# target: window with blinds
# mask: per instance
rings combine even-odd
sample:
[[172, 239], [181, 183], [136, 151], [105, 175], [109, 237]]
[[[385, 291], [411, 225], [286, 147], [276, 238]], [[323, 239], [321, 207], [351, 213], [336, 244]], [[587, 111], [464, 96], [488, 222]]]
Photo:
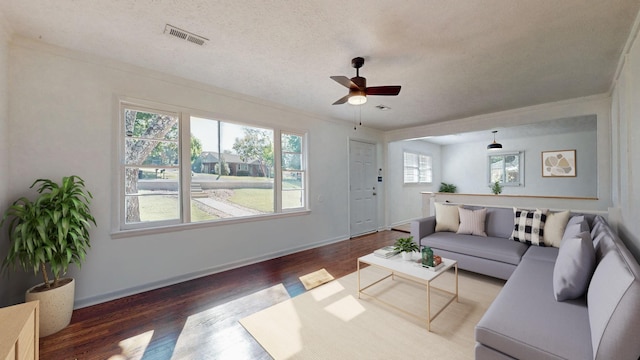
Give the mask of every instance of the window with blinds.
[[432, 183], [432, 160], [431, 156], [416, 153], [404, 152], [404, 183], [407, 184]]

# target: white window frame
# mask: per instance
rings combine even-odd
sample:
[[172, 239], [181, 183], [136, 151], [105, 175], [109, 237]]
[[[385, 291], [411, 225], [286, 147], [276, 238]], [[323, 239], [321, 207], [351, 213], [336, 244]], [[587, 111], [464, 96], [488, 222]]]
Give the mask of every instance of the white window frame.
[[[278, 208], [283, 212], [298, 211], [307, 207], [309, 202], [308, 189], [308, 181], [307, 158], [308, 151], [307, 150], [307, 134], [299, 131], [293, 131], [281, 130], [278, 134], [278, 151], [279, 155], [276, 163], [279, 165], [280, 180], [279, 183], [280, 187], [278, 193], [280, 196], [277, 202]], [[282, 193], [287, 190], [282, 189], [282, 173], [285, 171], [292, 171], [296, 172], [300, 172], [304, 181], [302, 182], [303, 192], [302, 206], [297, 208], [292, 208], [282, 209]], [[282, 149], [282, 138], [285, 134], [297, 136], [301, 137], [301, 169], [285, 169], [282, 165], [282, 155], [285, 153]]]
[[487, 156], [487, 182], [489, 187], [493, 185], [491, 177], [491, 169], [492, 163], [490, 158], [495, 157], [518, 156], [518, 167], [519, 181], [515, 182], [506, 182], [506, 171], [503, 171], [503, 180], [499, 183], [503, 186], [520, 187], [524, 187], [524, 173], [525, 169], [524, 162], [524, 151], [505, 151], [501, 152], [490, 152]]
[[[310, 213], [309, 200], [309, 180], [307, 174], [308, 147], [307, 142], [308, 132], [300, 130], [284, 130], [275, 126], [266, 126], [256, 121], [236, 121], [222, 116], [182, 107], [126, 97], [118, 97], [116, 101], [118, 114], [117, 124], [114, 128], [118, 145], [117, 156], [113, 158], [118, 180], [114, 183], [114, 209], [112, 217], [112, 237], [118, 238], [142, 234], [163, 232], [173, 230], [177, 231], [187, 227], [215, 226], [225, 224], [261, 220], [285, 216], [302, 215]], [[202, 118], [209, 118], [231, 123], [236, 123], [273, 130], [274, 142], [274, 212], [248, 217], [241, 217], [198, 222], [191, 222], [190, 205], [190, 192], [191, 181], [190, 144], [190, 130], [189, 125], [191, 116]], [[142, 111], [176, 114], [178, 118], [179, 134], [179, 155], [180, 159], [179, 170], [180, 174], [179, 187], [180, 211], [179, 219], [128, 224], [125, 220], [125, 145], [124, 108], [133, 108]], [[302, 207], [282, 210], [281, 155], [281, 136], [282, 132], [302, 136], [303, 165], [305, 174], [303, 186], [304, 202]]]
[[[402, 160], [403, 166], [403, 184], [407, 185], [416, 184], [431, 184], [433, 181], [433, 157], [427, 154], [411, 151], [403, 151], [403, 156]], [[407, 181], [407, 168], [410, 167], [417, 170], [418, 173], [416, 181]], [[407, 155], [417, 156], [417, 165], [407, 165]], [[423, 172], [426, 178], [424, 182], [421, 180]], [[426, 160], [426, 164], [423, 166], [422, 158]]]

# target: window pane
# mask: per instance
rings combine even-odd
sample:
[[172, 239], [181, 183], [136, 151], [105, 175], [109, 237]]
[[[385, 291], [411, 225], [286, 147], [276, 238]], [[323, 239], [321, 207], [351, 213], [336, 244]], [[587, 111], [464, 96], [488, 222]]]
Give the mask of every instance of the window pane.
[[418, 169], [416, 168], [405, 168], [404, 173], [404, 182], [407, 183], [414, 183], [418, 182], [419, 175], [418, 173]]
[[420, 171], [419, 180], [420, 183], [426, 183], [431, 182], [431, 177], [429, 172], [425, 169], [421, 169]]
[[491, 183], [495, 183], [496, 181], [501, 182], [503, 182], [503, 172], [502, 168], [492, 168], [491, 171]]
[[[242, 217], [274, 212], [273, 167], [273, 134], [272, 130], [234, 124], [210, 119], [191, 117], [191, 167], [192, 171], [191, 188], [192, 221], [194, 222], [226, 218]], [[194, 207], [198, 209], [199, 215], [193, 212]]]
[[125, 224], [130, 224], [153, 221], [180, 220], [180, 204], [179, 146], [178, 115], [131, 108], [124, 108], [124, 115], [124, 174], [124, 220]]
[[417, 167], [418, 165], [418, 155], [416, 154], [404, 152], [404, 166], [407, 167], [405, 166]]
[[282, 143], [281, 145], [283, 153], [302, 153], [302, 137], [298, 135], [292, 134], [282, 134]]
[[302, 154], [287, 153], [283, 153], [282, 160], [282, 168], [288, 170], [302, 170]]
[[509, 156], [505, 156], [505, 163], [506, 183], [520, 183], [519, 166], [519, 156], [511, 155], [507, 155]]
[[304, 187], [305, 181], [305, 165], [302, 151], [303, 147], [303, 137], [298, 135], [283, 133], [281, 136], [282, 157], [282, 209], [290, 209], [301, 208], [305, 206], [305, 191]]
[[125, 171], [138, 179], [134, 182], [130, 181], [130, 185], [125, 187], [125, 193], [126, 223], [134, 223], [150, 221], [157, 221], [174, 220], [180, 218], [178, 194], [179, 194], [179, 188], [178, 169], [163, 169], [144, 167], [134, 168], [129, 166]]
[[282, 208], [284, 209], [288, 209], [304, 207], [304, 173], [292, 171], [283, 171]]
[[137, 138], [156, 139], [160, 139], [177, 141], [179, 137], [178, 128], [178, 117], [174, 114], [163, 114], [150, 111], [141, 111], [133, 109], [124, 109], [125, 125], [125, 136]]
[[[125, 140], [125, 157], [127, 165], [138, 165], [175, 166], [179, 165], [179, 156], [178, 143], [173, 141], [163, 141], [151, 140], [131, 139], [129, 138]], [[141, 160], [137, 154], [141, 151], [150, 151], [147, 149], [151, 149], [149, 154], [140, 162]]]
[[419, 157], [420, 164], [419, 168], [420, 176], [419, 182], [424, 183], [429, 183], [432, 181], [432, 177], [431, 156], [421, 155]]
[[495, 183], [496, 181], [500, 182], [504, 182], [504, 156], [499, 155], [497, 156], [490, 156], [490, 182]]
[[[140, 222], [172, 220], [179, 218], [180, 207], [177, 193], [174, 195], [152, 195], [154, 192], [141, 191], [144, 195], [138, 197], [140, 210]], [[131, 197], [128, 197], [128, 201], [135, 200]]]

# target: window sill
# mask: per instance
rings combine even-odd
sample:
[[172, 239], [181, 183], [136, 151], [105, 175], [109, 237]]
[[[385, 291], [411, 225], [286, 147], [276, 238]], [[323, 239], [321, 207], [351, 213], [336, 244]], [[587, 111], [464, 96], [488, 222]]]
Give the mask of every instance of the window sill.
[[263, 221], [298, 216], [308, 215], [312, 212], [309, 210], [300, 210], [273, 214], [269, 214], [246, 217], [223, 220], [218, 220], [202, 222], [182, 224], [163, 226], [136, 229], [124, 230], [118, 230], [112, 231], [111, 236], [112, 239], [121, 239], [125, 238], [157, 234], [204, 228], [236, 224], [258, 221]]

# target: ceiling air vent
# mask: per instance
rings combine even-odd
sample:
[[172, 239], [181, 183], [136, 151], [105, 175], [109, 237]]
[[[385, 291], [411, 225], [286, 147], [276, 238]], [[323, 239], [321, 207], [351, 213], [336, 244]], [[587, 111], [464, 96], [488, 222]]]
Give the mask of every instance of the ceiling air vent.
[[164, 33], [178, 38], [187, 41], [201, 46], [205, 44], [209, 39], [203, 37], [175, 27], [167, 23], [165, 27]]

